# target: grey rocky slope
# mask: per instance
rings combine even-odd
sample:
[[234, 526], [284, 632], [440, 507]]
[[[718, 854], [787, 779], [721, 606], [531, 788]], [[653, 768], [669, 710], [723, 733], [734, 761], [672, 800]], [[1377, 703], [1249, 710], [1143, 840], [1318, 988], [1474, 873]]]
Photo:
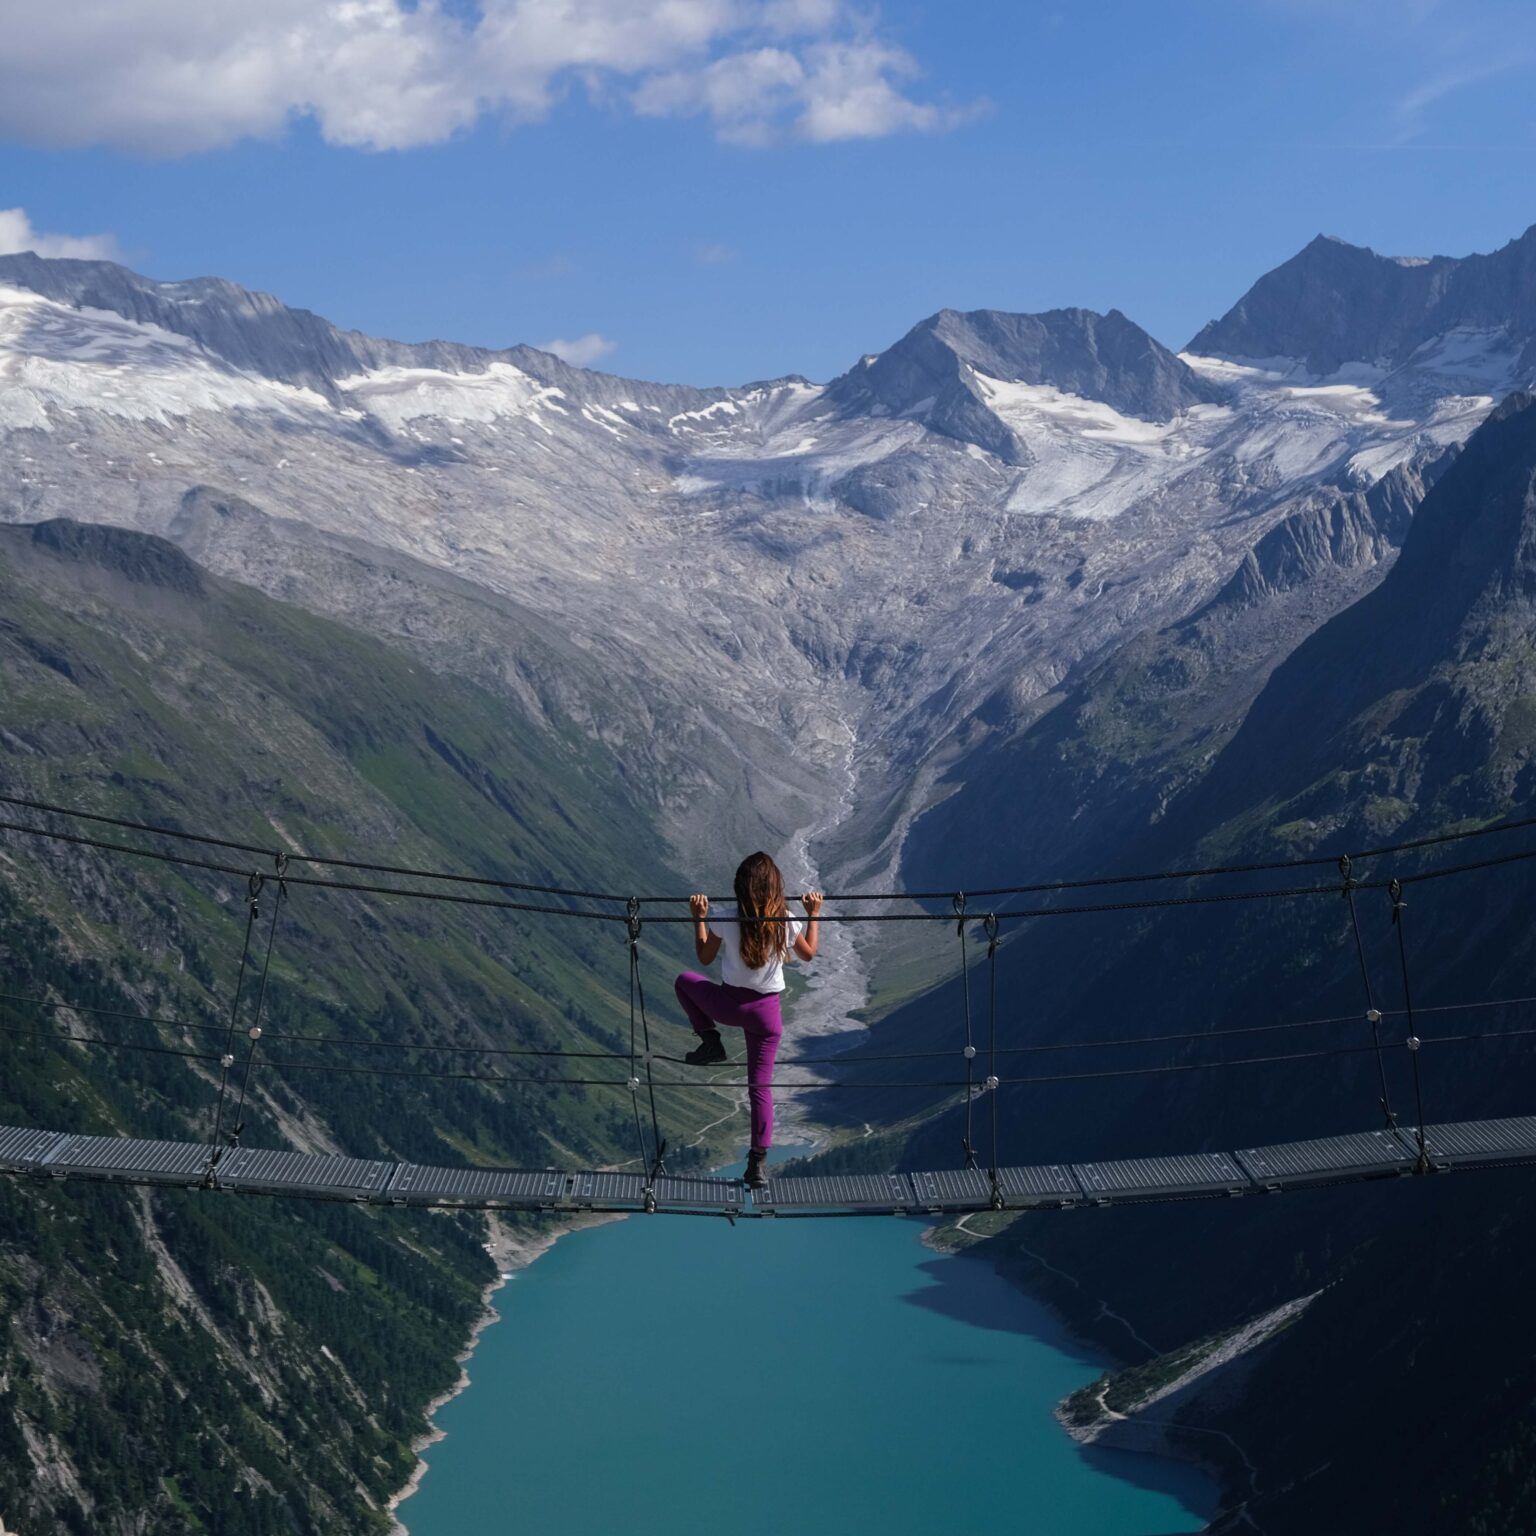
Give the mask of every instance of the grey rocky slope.
[[[1432, 473], [1522, 376], [1518, 349], [1456, 323], [1434, 344], [1329, 375], [1297, 352], [1169, 355], [1115, 317], [942, 316], [825, 389], [798, 379], [712, 392], [642, 384], [566, 368], [541, 354], [371, 342], [221, 284], [155, 284], [110, 266], [0, 261], [0, 508], [15, 523], [66, 513], [170, 537], [215, 572], [382, 636], [436, 673], [466, 675], [516, 715], [612, 753], [635, 800], [661, 808], [676, 846], [723, 872], [722, 805], [731, 807], [730, 840], [758, 831], [878, 873], [898, 862], [913, 815], [960, 785], [982, 788], [941, 849], [947, 872], [970, 869], [1020, 782], [1008, 751], [1045, 739], [1078, 750], [1066, 700], [1129, 708], [1139, 741], [1112, 730], [1058, 778], [1041, 777], [1039, 820], [1080, 826], [1085, 808], [1121, 806], [1128, 833], [1155, 816], [1170, 732], [1192, 780], [1237, 727], [1276, 661], [1383, 575]], [[1095, 1155], [1149, 1121], [1098, 1115], [1052, 1154]], [[1344, 337], [1375, 297], [1363, 284], [1344, 292], [1335, 329]]]
[[[1015, 735], [1128, 642], [1197, 614], [1310, 508], [1358, 499], [1397, 469], [1411, 477], [1462, 439], [1516, 376], [1451, 345], [1376, 381], [1336, 380], [1194, 352], [1177, 359], [1121, 315], [942, 313], [825, 388], [794, 379], [717, 391], [652, 385], [571, 368], [540, 352], [374, 341], [216, 280], [156, 284], [112, 264], [0, 258], [0, 514], [15, 521], [79, 514], [191, 542], [212, 569], [434, 651], [434, 665], [484, 667], [487, 602], [587, 659], [585, 673], [630, 684], [587, 712], [619, 731], [644, 730], [652, 711], [693, 720], [692, 731], [654, 743], [654, 788], [684, 855], [707, 852], [698, 809], [750, 796], [763, 837], [817, 828], [825, 857], [878, 874], [895, 867], [909, 822], [978, 739]], [[1321, 608], [1349, 600], [1379, 562], [1349, 555]], [[1396, 534], [1384, 526], [1365, 541], [1389, 557]], [[1273, 649], [1261, 614], [1245, 645]], [[415, 632], [430, 588], [431, 636]], [[411, 577], [377, 583], [366, 572], [400, 569]]]
[[1327, 374], [1353, 363], [1399, 369], [1420, 354], [1453, 348], [1482, 354], [1495, 369], [1513, 361], [1521, 374], [1536, 368], [1536, 225], [1496, 252], [1465, 257], [1394, 258], [1323, 235], [1265, 277], [1224, 317], [1208, 324], [1190, 344], [1191, 350], [1227, 356], [1300, 359], [1314, 373]]
[[[1239, 1147], [1380, 1128], [1388, 1104], [1402, 1126], [1428, 1123], [1530, 1114], [1535, 1087], [1527, 1031], [1536, 960], [1530, 830], [1355, 862], [1364, 959], [1386, 1047], [1379, 1072], [1365, 1019], [1360, 956], [1331, 859], [1339, 852], [1530, 816], [1536, 768], [1530, 705], [1536, 644], [1536, 402], [1523, 393], [1504, 401], [1422, 499], [1398, 559], [1370, 592], [1295, 645], [1158, 822], [1123, 837], [1121, 870], [1324, 857], [1326, 866], [1161, 887], [1160, 894], [1215, 896], [1214, 903], [1018, 924], [998, 955], [1000, 1046], [1039, 1051], [999, 1093], [999, 1162], [1040, 1164]], [[1107, 1347], [1159, 1378], [1192, 1343], [1302, 1299], [1317, 1296], [1284, 1332], [1187, 1402], [1159, 1405], [1150, 1418], [1184, 1454], [1219, 1464], [1228, 1490], [1219, 1531], [1395, 1531], [1431, 1536], [1530, 1530], [1534, 1469], [1531, 1179], [1524, 1171], [1415, 1179], [1259, 1200], [1165, 1203], [1093, 1217], [1019, 1218], [984, 1251]], [[860, 1141], [831, 1153], [827, 1168], [951, 1165], [965, 1121], [949, 1094], [930, 1123], [859, 1162]], [[870, 1056], [957, 1039], [963, 1007], [959, 980], [885, 1017]], [[823, 1096], [855, 1127], [891, 1108], [914, 1113], [916, 1095], [891, 1089]], [[1473, 868], [1408, 887], [1406, 912], [1394, 916], [1386, 879], [1466, 864]], [[1228, 901], [1223, 897], [1292, 881], [1309, 892], [1292, 900]], [[1405, 955], [1423, 1050], [1406, 1050]], [[1153, 887], [1082, 893], [1082, 900], [1135, 901]], [[1392, 1402], [1454, 1406], [1402, 1417], [1380, 1409]], [[855, 1075], [897, 1074], [873, 1059], [849, 1063]], [[1072, 1048], [1083, 1040], [1121, 1041], [1117, 1050]], [[991, 1130], [983, 1114], [975, 1131], [985, 1156]]]

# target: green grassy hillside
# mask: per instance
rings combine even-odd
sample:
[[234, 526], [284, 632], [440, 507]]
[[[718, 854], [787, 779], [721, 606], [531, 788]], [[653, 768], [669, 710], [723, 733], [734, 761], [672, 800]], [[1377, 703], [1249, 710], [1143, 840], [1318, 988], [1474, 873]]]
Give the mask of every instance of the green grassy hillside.
[[[18, 1533], [362, 1531], [383, 1526], [382, 1502], [405, 1478], [426, 1403], [448, 1385], [490, 1269], [479, 1219], [0, 1182], [0, 1291], [10, 1327], [0, 1338], [0, 1515]], [[559, 721], [525, 725], [506, 701], [347, 629], [207, 575], [168, 544], [113, 530], [54, 524], [0, 530], [0, 783], [10, 792], [250, 842], [603, 889], [678, 888], [650, 814], [625, 791], [626, 764], [590, 732]], [[296, 1069], [256, 1066], [245, 1141], [442, 1161], [611, 1163], [634, 1155], [626, 1092], [297, 1070], [304, 1063], [558, 1077], [557, 1063], [485, 1056], [476, 1047], [613, 1048], [628, 1040], [626, 952], [623, 926], [292, 886], [282, 910], [265, 1010], [269, 1031], [407, 1045], [389, 1051], [271, 1040], [266, 1052]], [[249, 870], [273, 874], [265, 856], [214, 852], [235, 874], [193, 870], [0, 832], [0, 993], [176, 1018], [162, 1025], [0, 1002], [0, 1122], [184, 1137], [207, 1135], [216, 1084], [203, 1067], [175, 1056], [60, 1043], [48, 1030], [200, 1052], [218, 1048], [238, 966]], [[712, 1095], [670, 1094], [674, 1145], [726, 1107]], [[654, 998], [663, 999], [682, 930], [655, 929], [644, 944]], [[623, 1078], [624, 1070], [590, 1062], [573, 1076]], [[57, 826], [39, 813], [8, 811], [5, 819]], [[154, 838], [107, 832], [108, 839], [155, 847]], [[267, 883], [259, 940], [274, 907]]]

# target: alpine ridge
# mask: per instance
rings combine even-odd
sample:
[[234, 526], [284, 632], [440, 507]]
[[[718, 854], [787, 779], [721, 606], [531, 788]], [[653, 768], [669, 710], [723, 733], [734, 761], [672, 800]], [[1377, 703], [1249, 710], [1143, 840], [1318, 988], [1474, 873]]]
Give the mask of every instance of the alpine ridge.
[[[1397, 475], [1409, 492], [1390, 518], [1357, 537], [1309, 542], [1323, 562], [1303, 584], [1327, 609], [1358, 594], [1390, 557], [1424, 469], [1461, 443], [1509, 382], [1472, 368], [1460, 329], [1391, 373], [1343, 379], [1237, 356], [1241, 316], [1176, 357], [1119, 312], [941, 312], [824, 387], [795, 377], [718, 390], [646, 383], [573, 367], [532, 348], [487, 349], [372, 339], [217, 279], [157, 283], [113, 264], [0, 257], [0, 517], [31, 522], [79, 515], [187, 542], [214, 572], [365, 626], [444, 665], [488, 675], [487, 601], [540, 632], [575, 624], [569, 640], [592, 656], [623, 654], [643, 697], [719, 747], [686, 763], [626, 709], [610, 728], [651, 762], [644, 781], [725, 786], [766, 739], [780, 768], [753, 776], [752, 812], [767, 837], [815, 823], [824, 858], [887, 872], [901, 859], [908, 828], [969, 750], [1025, 729], [1131, 642], [1191, 619], [1314, 507], [1352, 502]], [[1286, 643], [1255, 609], [1243, 644], [1256, 654]], [[686, 852], [694, 830], [658, 790], [659, 808]], [[1378, 301], [1358, 283], [1340, 300], [1366, 312]]]

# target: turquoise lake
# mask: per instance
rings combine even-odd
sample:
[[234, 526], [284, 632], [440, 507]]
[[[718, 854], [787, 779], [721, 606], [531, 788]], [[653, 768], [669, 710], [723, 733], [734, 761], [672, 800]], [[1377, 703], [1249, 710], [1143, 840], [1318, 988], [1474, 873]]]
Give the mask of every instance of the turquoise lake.
[[470, 1385], [437, 1416], [446, 1438], [428, 1448], [425, 1480], [397, 1512], [412, 1536], [819, 1536], [846, 1531], [915, 1536], [957, 1529], [1034, 1536], [1162, 1536], [1199, 1531], [1214, 1502], [1214, 1486], [1194, 1469], [1151, 1457], [1080, 1450], [1051, 1418], [1057, 1400], [1097, 1375], [1102, 1363], [1073, 1344], [1051, 1315], [978, 1262], [938, 1256], [921, 1246], [922, 1223], [895, 1218], [745, 1222], [640, 1216], [569, 1235], [503, 1286], [495, 1300], [501, 1320], [484, 1331], [469, 1367]]

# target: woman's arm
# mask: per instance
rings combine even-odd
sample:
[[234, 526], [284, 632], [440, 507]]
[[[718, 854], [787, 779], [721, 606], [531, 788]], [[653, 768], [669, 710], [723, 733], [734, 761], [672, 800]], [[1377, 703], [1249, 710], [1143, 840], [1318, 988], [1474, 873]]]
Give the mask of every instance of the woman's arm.
[[799, 958], [806, 961], [814, 959], [818, 948], [819, 926], [818, 918], [823, 899], [822, 892], [812, 891], [804, 894], [801, 899], [807, 914], [807, 921], [802, 933], [797, 936], [794, 942], [794, 949]]
[[689, 897], [690, 910], [694, 920], [693, 933], [697, 960], [702, 966], [709, 966], [717, 956], [721, 943], [720, 937], [710, 932], [706, 921], [709, 907], [708, 895], [696, 894]]

